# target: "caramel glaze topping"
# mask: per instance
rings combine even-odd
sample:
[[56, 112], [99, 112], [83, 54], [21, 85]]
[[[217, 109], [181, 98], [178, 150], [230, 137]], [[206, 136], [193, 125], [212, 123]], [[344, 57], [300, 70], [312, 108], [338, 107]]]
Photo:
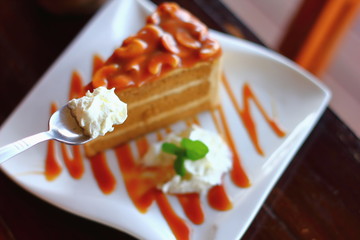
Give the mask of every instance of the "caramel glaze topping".
[[219, 43], [209, 37], [208, 31], [207, 27], [187, 11], [180, 8], [176, 3], [162, 3], [154, 13], [147, 18], [147, 24], [136, 34], [124, 40], [122, 45], [116, 49], [110, 58], [106, 61], [105, 65], [96, 72], [92, 81], [92, 87], [96, 88], [100, 86], [105, 86], [109, 88], [115, 87], [118, 90], [125, 89], [131, 87], [138, 87], [147, 82], [155, 80], [172, 69], [181, 68], [187, 68], [192, 66], [199, 61], [210, 61], [218, 58], [221, 54], [221, 49]]

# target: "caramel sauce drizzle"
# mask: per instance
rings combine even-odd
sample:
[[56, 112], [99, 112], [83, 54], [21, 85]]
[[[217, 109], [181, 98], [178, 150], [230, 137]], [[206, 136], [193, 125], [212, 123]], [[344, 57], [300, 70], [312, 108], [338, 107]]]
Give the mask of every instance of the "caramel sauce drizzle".
[[84, 172], [84, 168], [83, 159], [81, 152], [80, 146], [79, 145], [71, 146], [73, 152], [73, 156], [72, 158], [70, 157], [67, 148], [68, 147], [64, 144], [60, 144], [62, 154], [64, 162], [71, 176], [76, 179], [80, 179], [82, 176]]
[[209, 205], [216, 210], [225, 211], [232, 209], [233, 206], [231, 201], [226, 193], [226, 192], [225, 188], [223, 184], [219, 185], [216, 185], [211, 188], [208, 192], [208, 193], [207, 197]]
[[[78, 72], [74, 71], [72, 74], [71, 78], [69, 95], [68, 99], [70, 100], [74, 98], [79, 98], [85, 95], [86, 91], [85, 87], [84, 86], [82, 78]], [[94, 58], [95, 60], [95, 57]]]
[[237, 186], [242, 187], [248, 187], [251, 185], [249, 180], [241, 164], [240, 156], [237, 150], [237, 148], [231, 134], [231, 132], [227, 123], [225, 114], [221, 105], [219, 105], [218, 110], [226, 138], [228, 144], [233, 154], [233, 164], [232, 169], [230, 173], [232, 180]]
[[182, 219], [178, 216], [171, 206], [165, 194], [160, 191], [156, 191], [155, 195], [156, 197], [156, 201], [159, 207], [161, 212], [168, 223], [172, 231], [176, 238], [177, 239], [182, 240], [190, 239], [191, 229], [187, 223]]
[[223, 73], [222, 78], [225, 87], [236, 110], [237, 110], [238, 114], [242, 121], [257, 151], [260, 155], [264, 155], [264, 151], [260, 145], [256, 128], [256, 125], [253, 119], [249, 103], [252, 99], [256, 106], [259, 110], [266, 121], [275, 133], [280, 137], [284, 137], [287, 133], [281, 129], [277, 122], [268, 115], [262, 106], [260, 102], [248, 84], [249, 83], [245, 83], [243, 87], [243, 103], [244, 105], [242, 109], [236, 99], [235, 95], [231, 89], [230, 84]]
[[105, 60], [104, 62], [103, 58], [96, 54], [95, 56], [94, 54], [93, 61], [93, 65], [92, 76], [94, 76], [97, 71], [102, 67], [104, 66]]
[[156, 185], [156, 179], [157, 174], [156, 169], [152, 172], [148, 171], [145, 173], [142, 168], [142, 167], [136, 164], [131, 151], [129, 144], [125, 144], [115, 148], [115, 153], [118, 161], [125, 185], [125, 186], [130, 198], [136, 207], [141, 213], [145, 213], [155, 199]]
[[[49, 140], [47, 144], [47, 152], [45, 162], [45, 176], [47, 180], [51, 181], [55, 179], [59, 176], [62, 171], [62, 168], [56, 156], [55, 151], [55, 141], [53, 140]], [[50, 115], [57, 111], [58, 106], [54, 103], [51, 103], [50, 111]]]
[[138, 149], [139, 155], [139, 157], [143, 157], [148, 150], [149, 146], [149, 144], [146, 138], [144, 137], [139, 137], [141, 138], [137, 139], [136, 144]]
[[203, 223], [205, 219], [204, 211], [203, 210], [200, 199], [200, 195], [197, 193], [190, 193], [188, 194], [178, 194], [177, 197], [186, 215], [191, 222], [198, 225]]
[[107, 163], [107, 160], [104, 152], [101, 152], [92, 157], [89, 158], [89, 160], [94, 177], [101, 191], [105, 194], [109, 194], [113, 192], [115, 190], [116, 186], [116, 180], [114, 176]]

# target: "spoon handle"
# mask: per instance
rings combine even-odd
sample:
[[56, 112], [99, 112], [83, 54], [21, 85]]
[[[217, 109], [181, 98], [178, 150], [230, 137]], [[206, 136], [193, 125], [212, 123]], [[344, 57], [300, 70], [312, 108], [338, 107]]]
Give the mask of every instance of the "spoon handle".
[[46, 140], [53, 139], [53, 137], [50, 131], [46, 132], [42, 132], [22, 139], [4, 146], [0, 148], [0, 164], [1, 164], [10, 158], [33, 146], [36, 144]]

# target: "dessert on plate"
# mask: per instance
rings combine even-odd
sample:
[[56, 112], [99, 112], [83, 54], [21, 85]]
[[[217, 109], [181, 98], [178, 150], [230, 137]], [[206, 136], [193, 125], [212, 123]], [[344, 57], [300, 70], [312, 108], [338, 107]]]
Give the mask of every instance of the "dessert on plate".
[[91, 82], [88, 86], [90, 90], [103, 86], [109, 88], [115, 88], [116, 95], [128, 105], [128, 117], [125, 123], [120, 126], [115, 126], [115, 130], [84, 145], [87, 156], [93, 156], [97, 153], [125, 142], [159, 128], [189, 117], [202, 111], [212, 109], [217, 105], [218, 99], [217, 94], [221, 71], [221, 49], [219, 43], [210, 37], [206, 26], [188, 12], [174, 3], [165, 3], [158, 6], [155, 12], [147, 18], [146, 25], [135, 34], [124, 40], [121, 46], [116, 49], [101, 68], [96, 71]]

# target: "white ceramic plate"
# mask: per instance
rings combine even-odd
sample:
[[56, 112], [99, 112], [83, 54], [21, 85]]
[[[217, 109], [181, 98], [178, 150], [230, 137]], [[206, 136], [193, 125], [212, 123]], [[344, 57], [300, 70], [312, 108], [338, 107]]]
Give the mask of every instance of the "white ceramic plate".
[[[265, 151], [264, 157], [257, 154], [224, 88], [221, 89], [221, 100], [234, 138], [245, 169], [252, 183], [250, 188], [243, 189], [234, 186], [227, 175], [225, 181], [227, 191], [235, 205], [231, 211], [221, 212], [211, 209], [204, 200], [205, 222], [199, 226], [192, 225], [192, 239], [238, 239], [245, 231], [258, 211], [271, 189], [308, 135], [323, 112], [330, 98], [330, 93], [320, 82], [288, 60], [273, 52], [248, 42], [212, 31], [213, 36], [220, 41], [224, 51], [224, 69], [237, 100], [241, 104], [241, 89], [244, 82], [248, 82], [270, 115], [274, 108], [277, 118], [287, 132], [286, 138], [278, 138], [270, 129], [256, 108], [252, 104], [252, 112], [259, 130], [260, 143]], [[89, 23], [46, 73], [38, 83], [3, 125], [0, 134], [0, 146], [13, 141], [47, 129], [50, 102], [56, 101], [61, 105], [66, 103], [71, 73], [77, 69], [88, 82], [90, 78], [93, 54], [99, 54], [106, 58], [121, 41], [141, 28], [145, 18], [154, 6], [146, 1], [134, 1], [119, 0], [109, 2]], [[43, 143], [36, 146], [2, 165], [2, 170], [18, 184], [35, 195], [63, 209], [83, 217], [102, 223], [143, 239], [174, 239], [174, 236], [156, 206], [152, 206], [146, 215], [137, 211], [126, 193], [113, 151], [107, 151], [108, 161], [118, 182], [116, 190], [111, 195], [104, 195], [97, 186], [87, 160], [85, 163], [85, 175], [79, 180], [73, 180], [65, 169], [55, 181], [49, 182], [44, 178], [44, 161], [47, 144]], [[179, 215], [186, 219], [175, 198], [169, 197], [171, 204]], [[198, 117], [205, 126], [210, 126], [211, 117], [205, 113]]]

